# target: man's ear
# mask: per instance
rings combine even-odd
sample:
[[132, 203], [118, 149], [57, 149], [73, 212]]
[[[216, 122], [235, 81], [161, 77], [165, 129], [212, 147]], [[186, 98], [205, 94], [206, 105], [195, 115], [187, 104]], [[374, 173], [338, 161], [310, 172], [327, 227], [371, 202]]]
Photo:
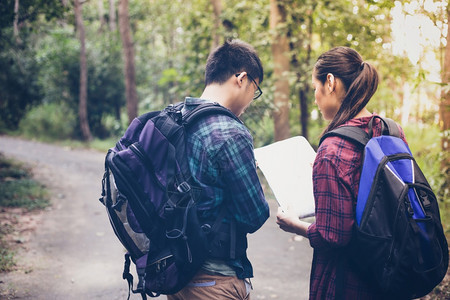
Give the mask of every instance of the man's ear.
[[240, 86], [242, 86], [244, 82], [244, 80], [247, 76], [247, 73], [244, 71], [242, 72], [236, 77], [237, 83]]
[[336, 80], [333, 74], [332, 73], [328, 73], [327, 75], [326, 88], [328, 89], [329, 93], [331, 93], [335, 90], [336, 86]]

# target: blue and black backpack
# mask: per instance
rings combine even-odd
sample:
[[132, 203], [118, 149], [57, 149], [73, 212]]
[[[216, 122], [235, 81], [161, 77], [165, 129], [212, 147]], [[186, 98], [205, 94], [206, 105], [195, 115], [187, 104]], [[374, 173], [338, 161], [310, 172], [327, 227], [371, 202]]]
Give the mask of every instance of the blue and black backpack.
[[[329, 136], [339, 136], [359, 145], [364, 152], [362, 169], [356, 206], [356, 219], [353, 238], [348, 247], [346, 257], [358, 272], [379, 291], [385, 295], [384, 299], [409, 299], [421, 297], [431, 292], [433, 288], [441, 282], [447, 272], [449, 256], [448, 247], [441, 222], [437, 199], [424, 175], [415, 161], [408, 146], [400, 137], [399, 129], [396, 123], [390, 119], [374, 116], [369, 123], [369, 133], [355, 126], [341, 126], [327, 133], [321, 138], [321, 142]], [[373, 125], [376, 118], [381, 120], [382, 136], [373, 137]]]
[[[216, 257], [233, 258], [236, 253], [235, 227], [230, 225], [225, 229], [222, 221], [226, 213], [224, 204], [220, 210], [219, 215], [215, 220], [204, 223], [200, 221], [197, 215], [197, 206], [201, 192], [191, 175], [186, 154], [186, 130], [200, 118], [213, 114], [225, 114], [241, 122], [232, 112], [216, 103], [202, 103], [186, 114], [182, 114], [183, 103], [166, 107], [163, 111], [149, 112], [133, 120], [122, 138], [108, 151], [105, 161], [105, 171], [102, 182], [102, 196], [100, 200], [106, 208], [110, 222], [116, 235], [126, 250], [123, 276], [128, 282], [129, 289], [128, 298], [131, 290], [135, 293], [140, 293], [144, 300], [147, 295], [154, 297], [164, 294], [174, 294], [183, 288], [199, 270], [206, 257]], [[133, 289], [133, 277], [130, 273], [130, 259], [135, 264], [139, 281], [136, 289]], [[232, 219], [229, 223], [234, 224]]]

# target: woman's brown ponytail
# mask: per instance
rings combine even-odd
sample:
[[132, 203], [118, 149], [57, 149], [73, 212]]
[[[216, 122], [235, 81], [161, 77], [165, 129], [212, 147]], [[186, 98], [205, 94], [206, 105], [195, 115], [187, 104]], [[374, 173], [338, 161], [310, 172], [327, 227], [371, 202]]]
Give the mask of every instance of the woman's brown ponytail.
[[314, 68], [314, 76], [324, 85], [328, 74], [331, 73], [343, 82], [346, 92], [340, 108], [324, 132], [325, 133], [343, 124], [357, 115], [367, 104], [377, 89], [378, 83], [378, 73], [372, 65], [363, 61], [359, 53], [353, 49], [346, 47], [336, 47], [322, 54], [318, 59]]

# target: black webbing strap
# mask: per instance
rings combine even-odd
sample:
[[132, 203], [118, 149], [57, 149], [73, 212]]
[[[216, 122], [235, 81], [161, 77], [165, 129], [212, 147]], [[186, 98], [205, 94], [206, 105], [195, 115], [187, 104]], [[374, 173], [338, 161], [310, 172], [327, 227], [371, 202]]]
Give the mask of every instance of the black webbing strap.
[[364, 147], [366, 145], [370, 138], [369, 134], [367, 133], [362, 129], [358, 127], [352, 126], [342, 126], [328, 132], [321, 137], [319, 145], [328, 137], [333, 136], [337, 136], [348, 139]]
[[364, 147], [373, 135], [373, 127], [375, 119], [380, 119], [381, 121], [382, 130], [381, 131], [382, 135], [388, 135], [398, 137], [400, 138], [400, 131], [395, 121], [391, 119], [387, 118], [383, 118], [378, 116], [373, 116], [369, 122], [368, 127], [370, 132], [366, 133], [363, 129], [355, 126], [342, 126], [332, 130], [326, 133], [322, 136], [320, 140], [319, 145], [328, 137], [332, 136], [336, 136], [344, 138], [349, 140]]
[[131, 273], [130, 272], [130, 254], [126, 252], [125, 257], [124, 268], [123, 275], [123, 279], [128, 281], [128, 295], [127, 300], [129, 300], [130, 296], [130, 293], [133, 287], [133, 277]]
[[183, 116], [183, 125], [188, 126], [195, 123], [196, 120], [205, 115], [212, 114], [220, 114], [227, 115], [231, 117], [240, 123], [242, 123], [242, 121], [228, 109], [215, 102], [206, 102], [199, 105], [184, 115]]
[[131, 263], [130, 258], [130, 254], [126, 253], [124, 257], [125, 257], [124, 269], [123, 274], [123, 280], [127, 280], [128, 286], [128, 295], [127, 300], [129, 300], [131, 291], [132, 292], [141, 294], [142, 300], [146, 300], [147, 298], [146, 294], [143, 289], [141, 290], [133, 290], [133, 277], [131, 273], [130, 272], [130, 265]]
[[[213, 237], [212, 243], [213, 245], [216, 238], [220, 238], [220, 235], [218, 234], [218, 230], [226, 214], [227, 209], [225, 205], [223, 203], [219, 213], [211, 229], [211, 233], [216, 236]], [[235, 259], [236, 257], [236, 222], [234, 218], [233, 217], [230, 221], [230, 259]]]
[[378, 116], [373, 116], [369, 123], [369, 136], [372, 137], [373, 135], [373, 126], [375, 119], [380, 119], [382, 128], [381, 133], [383, 135], [387, 135], [394, 136], [400, 138], [400, 132], [396, 122], [391, 119], [387, 118], [383, 118]]

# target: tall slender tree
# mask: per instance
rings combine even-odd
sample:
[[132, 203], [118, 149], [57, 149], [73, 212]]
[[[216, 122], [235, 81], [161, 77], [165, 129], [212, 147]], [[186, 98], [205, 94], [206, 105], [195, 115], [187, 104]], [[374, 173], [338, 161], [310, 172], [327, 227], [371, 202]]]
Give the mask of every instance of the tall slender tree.
[[[311, 68], [309, 64], [311, 59], [312, 51], [313, 30], [314, 18], [313, 14], [317, 5], [317, 1], [305, 1], [307, 2], [294, 4], [290, 11], [291, 11], [291, 20], [288, 33], [290, 50], [292, 54], [291, 59], [291, 63], [292, 67], [295, 71], [298, 90], [299, 106], [299, 122], [301, 126], [301, 134], [307, 139], [309, 139], [308, 128], [309, 116], [310, 76]], [[299, 29], [298, 24], [304, 24], [305, 29]]]
[[130, 26], [129, 15], [128, 0], [120, 0], [118, 8], [119, 16], [119, 28], [123, 46], [124, 68], [126, 98], [128, 119], [130, 123], [137, 116], [138, 112], [138, 100], [136, 86], [136, 75], [134, 57], [134, 47], [131, 34], [131, 30]]
[[221, 20], [222, 6], [222, 1], [220, 0], [211, 0], [211, 3], [213, 7], [214, 19], [213, 31], [212, 35], [213, 39], [211, 46], [211, 50], [212, 50], [219, 46], [221, 34], [220, 33]]
[[19, 0], [15, 0], [14, 7], [14, 19], [13, 28], [14, 36], [16, 40], [16, 43], [19, 44], [21, 43], [21, 40], [19, 36]]
[[286, 15], [286, 9], [284, 1], [280, 0], [270, 0], [270, 27], [272, 34], [272, 43], [271, 47], [274, 65], [274, 76], [275, 84], [274, 103], [275, 109], [273, 114], [274, 120], [274, 138], [276, 142], [290, 137], [289, 112], [289, 98], [290, 90], [288, 78], [286, 74], [289, 70], [290, 64], [288, 55], [289, 51], [289, 45], [287, 36]]
[[110, 31], [114, 32], [117, 28], [116, 23], [116, 11], [115, 0], [109, 0], [109, 25]]
[[105, 14], [103, 0], [99, 0], [97, 1], [98, 5], [98, 11], [100, 23], [100, 30], [103, 30], [106, 24]]
[[87, 62], [85, 40], [85, 29], [83, 21], [82, 10], [82, 3], [78, 0], [74, 0], [74, 6], [76, 22], [76, 26], [80, 41], [80, 74], [79, 97], [79, 118], [81, 130], [83, 137], [86, 141], [92, 140], [92, 137], [88, 121], [87, 100], [87, 83], [88, 79], [87, 68]]
[[[448, 26], [447, 33], [445, 50], [444, 61], [442, 72], [442, 81], [443, 89], [442, 87], [440, 106], [439, 110], [440, 120], [440, 125], [442, 134], [441, 143], [442, 151], [446, 156], [442, 163], [442, 168], [446, 174], [446, 182], [445, 184], [447, 189], [450, 188], [450, 157], [449, 153], [450, 145], [449, 146], [450, 140], [450, 26]], [[450, 1], [447, 7], [447, 16], [448, 24], [450, 24]]]

